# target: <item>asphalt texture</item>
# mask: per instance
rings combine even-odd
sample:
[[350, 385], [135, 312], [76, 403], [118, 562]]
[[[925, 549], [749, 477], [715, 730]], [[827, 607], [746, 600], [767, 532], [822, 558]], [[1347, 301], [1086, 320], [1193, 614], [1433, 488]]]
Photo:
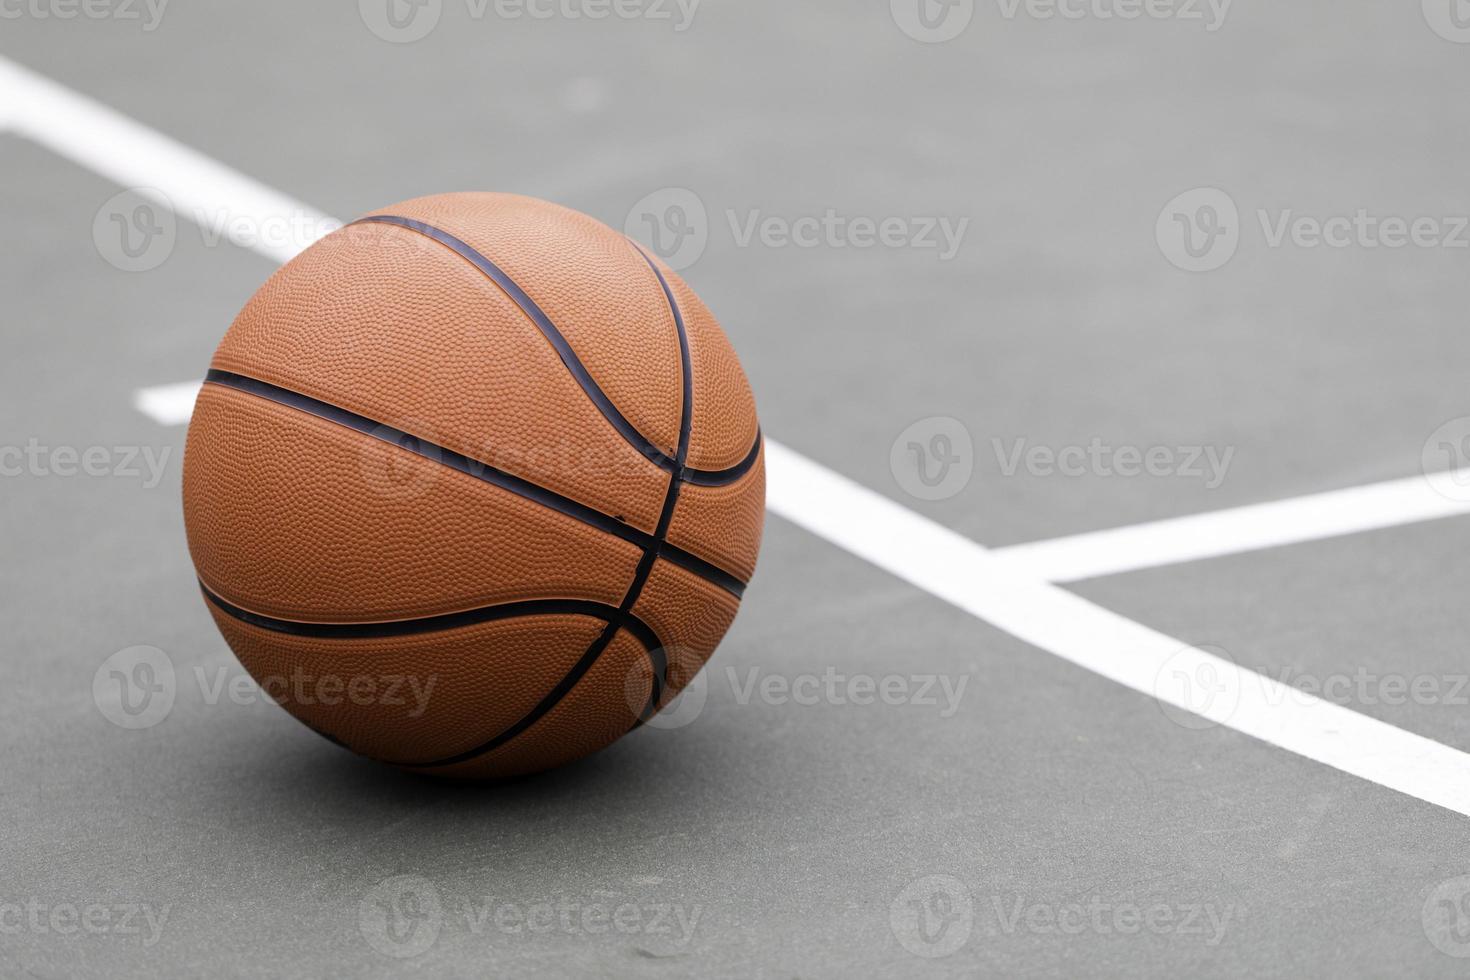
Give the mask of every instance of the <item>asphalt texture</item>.
[[[0, 127], [0, 293], [4, 294], [0, 445], [106, 449], [106, 476], [28, 470], [0, 479], [0, 593], [7, 678], [0, 694], [0, 976], [1174, 977], [1464, 977], [1470, 952], [1470, 829], [1464, 818], [1221, 728], [1205, 728], [1012, 638], [775, 517], [738, 621], [707, 670], [688, 724], [640, 730], [582, 764], [508, 785], [464, 787], [401, 774], [335, 749], [263, 699], [220, 694], [243, 674], [203, 608], [184, 543], [178, 492], [184, 433], [133, 410], [135, 389], [200, 377], [219, 336], [273, 264], [182, 222], [167, 260], [145, 273], [117, 269], [96, 245], [93, 222], [121, 187]], [[682, 273], [722, 320], [751, 377], [767, 434], [985, 545], [1000, 546], [1418, 474], [1443, 423], [1467, 415], [1467, 244], [1470, 46], [1439, 35], [1418, 6], [1367, 3], [1177, 4], [1199, 17], [1100, 17], [1125, 3], [1071, 4], [1079, 19], [986, 2], [953, 40], [928, 44], [908, 35], [888, 3], [717, 2], [595, 21], [570, 0], [545, 19], [444, 0], [427, 35], [407, 44], [383, 39], [383, 5], [248, 3], [172, 6], [64, 19], [62, 0], [35, 0], [0, 22], [0, 52], [279, 190], [342, 219], [422, 193], [486, 188], [548, 197], [622, 228], [694, 198], [695, 244]], [[1077, 583], [1074, 590], [1107, 608], [1293, 684], [1343, 680], [1331, 698], [1410, 731], [1470, 751], [1461, 553], [1470, 523], [1454, 519]], [[138, 644], [165, 650], [177, 673], [172, 708], [157, 725], [127, 731], [99, 709], [93, 679], [109, 656]], [[1239, 241], [1221, 267], [1196, 272], [1158, 229], [1172, 199], [1216, 188], [1238, 212]], [[924, 500], [891, 451], [912, 426], [926, 446], [937, 416], [957, 421], [974, 475], [945, 499]], [[1383, 219], [1435, 219], [1436, 244], [1385, 246]], [[1033, 448], [1101, 447], [1077, 474], [1025, 461]], [[1366, 212], [1344, 246], [1314, 244], [1302, 224]], [[1170, 472], [1122, 476], [1117, 453], [1163, 447]], [[894, 703], [854, 703], [852, 678], [899, 679]], [[862, 225], [892, 220], [893, 242], [863, 245]], [[782, 237], [815, 217], [810, 248]]]

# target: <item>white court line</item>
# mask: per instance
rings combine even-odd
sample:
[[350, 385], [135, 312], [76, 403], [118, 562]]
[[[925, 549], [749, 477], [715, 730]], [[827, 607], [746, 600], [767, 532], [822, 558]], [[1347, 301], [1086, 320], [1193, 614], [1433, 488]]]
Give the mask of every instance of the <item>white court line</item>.
[[237, 244], [253, 249], [278, 262], [285, 262], [335, 224], [324, 215], [125, 116], [6, 59], [0, 57], [0, 118], [17, 132], [200, 225], [207, 233], [218, 233]]
[[[991, 554], [1016, 575], [1047, 582], [1060, 583], [1324, 539], [1470, 513], [1470, 500], [1451, 499], [1435, 489], [1430, 480], [1422, 475], [1402, 479], [1129, 526], [994, 549]], [[1450, 473], [1436, 475], [1448, 483]]]
[[[773, 442], [767, 442], [768, 508], [794, 523], [914, 585], [1020, 639], [1136, 691], [1313, 760], [1470, 816], [1470, 755], [1288, 687], [1093, 604], [1057, 586], [1017, 576], [1009, 565], [981, 546]], [[1219, 685], [1214, 699], [1201, 696], [1206, 682]]]
[[[767, 440], [769, 510], [927, 592], [1035, 646], [1141, 693], [1342, 771], [1470, 816], [1470, 755], [1298, 691], [1126, 619], [1049, 583], [1025, 578], [981, 546], [805, 458], [778, 443]], [[0, 58], [0, 81], [23, 103], [34, 94], [49, 110], [28, 114], [28, 132], [41, 127], [40, 141], [84, 164], [107, 156], [107, 176], [126, 173], [161, 187], [202, 207], [192, 213], [248, 213], [252, 203], [274, 208], [287, 199], [32, 73], [17, 71]], [[1177, 677], [1217, 679], [1224, 696], [1195, 700], [1187, 688], [1168, 683]], [[189, 390], [180, 384], [171, 395], [139, 401], [178, 417]], [[105, 149], [90, 145], [100, 131], [126, 134], [126, 139]], [[240, 199], [226, 196], [233, 188], [247, 191]], [[133, 151], [144, 159], [121, 160]]]
[[134, 394], [133, 407], [162, 426], [173, 426], [186, 424], [192, 416], [195, 401], [202, 385], [200, 381], [189, 381], [138, 389]]

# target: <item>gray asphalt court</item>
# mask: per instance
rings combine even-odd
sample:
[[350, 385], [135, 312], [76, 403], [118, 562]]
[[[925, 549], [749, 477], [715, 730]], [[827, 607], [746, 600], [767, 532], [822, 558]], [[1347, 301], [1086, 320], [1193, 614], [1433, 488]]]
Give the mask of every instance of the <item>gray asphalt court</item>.
[[[451, 785], [371, 763], [319, 739], [250, 684], [202, 604], [184, 540], [179, 487], [186, 426], [139, 409], [139, 391], [200, 379], [222, 333], [277, 261], [181, 214], [160, 251], [128, 248], [140, 214], [105, 166], [134, 148], [97, 128], [92, 151], [61, 152], [13, 121], [31, 89], [0, 90], [0, 232], [5, 356], [0, 357], [0, 594], [7, 679], [0, 690], [0, 977], [1463, 977], [1470, 973], [1470, 821], [1458, 811], [1101, 677], [774, 513], [736, 625], [673, 715], [568, 768], [505, 784]], [[582, 210], [660, 250], [719, 317], [752, 380], [764, 431], [783, 447], [991, 549], [1385, 483], [1464, 465], [1470, 445], [1469, 332], [1470, 3], [1300, 0], [856, 0], [365, 0], [332, 4], [0, 0], [0, 55], [278, 193], [343, 220], [410, 197], [459, 189], [522, 192]], [[1452, 515], [1240, 550], [1065, 583], [1070, 594], [1393, 731], [1385, 759], [1409, 745], [1470, 754], [1470, 674], [1464, 621], [1470, 517]], [[166, 704], [140, 722], [107, 700], [108, 659], [139, 646], [163, 651], [173, 671]]]

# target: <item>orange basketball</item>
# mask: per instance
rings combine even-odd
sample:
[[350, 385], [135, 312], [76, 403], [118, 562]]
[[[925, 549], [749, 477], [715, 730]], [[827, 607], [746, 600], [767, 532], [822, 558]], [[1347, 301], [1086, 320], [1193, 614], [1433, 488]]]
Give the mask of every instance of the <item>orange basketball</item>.
[[261, 687], [309, 727], [356, 752], [415, 771], [470, 778], [503, 777], [557, 766], [596, 751], [632, 729], [687, 684], [725, 635], [755, 566], [764, 516], [764, 457], [753, 397], [738, 360], [713, 316], [679, 277], [643, 248], [588, 216], [542, 201], [505, 194], [461, 193], [420, 198], [373, 213], [323, 239], [274, 274], [241, 311], [214, 356], [188, 431], [183, 506], [189, 545], [207, 605], [227, 642]]

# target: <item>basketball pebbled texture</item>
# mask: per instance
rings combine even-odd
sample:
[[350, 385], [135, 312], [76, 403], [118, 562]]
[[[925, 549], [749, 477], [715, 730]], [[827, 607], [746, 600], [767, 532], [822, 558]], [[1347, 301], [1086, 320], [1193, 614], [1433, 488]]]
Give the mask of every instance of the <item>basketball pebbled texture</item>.
[[423, 197], [384, 209], [329, 235], [276, 272], [242, 310], [216, 352], [189, 429], [184, 468], [185, 531], [208, 609], [238, 658], [266, 692], [312, 729], [354, 751], [408, 769], [461, 778], [505, 778], [561, 765], [603, 748], [648, 717], [692, 679], [724, 636], [755, 567], [764, 517], [764, 453], [753, 398], [738, 360], [712, 314], [671, 270], [624, 236], [580, 213], [535, 199], [491, 192]]

